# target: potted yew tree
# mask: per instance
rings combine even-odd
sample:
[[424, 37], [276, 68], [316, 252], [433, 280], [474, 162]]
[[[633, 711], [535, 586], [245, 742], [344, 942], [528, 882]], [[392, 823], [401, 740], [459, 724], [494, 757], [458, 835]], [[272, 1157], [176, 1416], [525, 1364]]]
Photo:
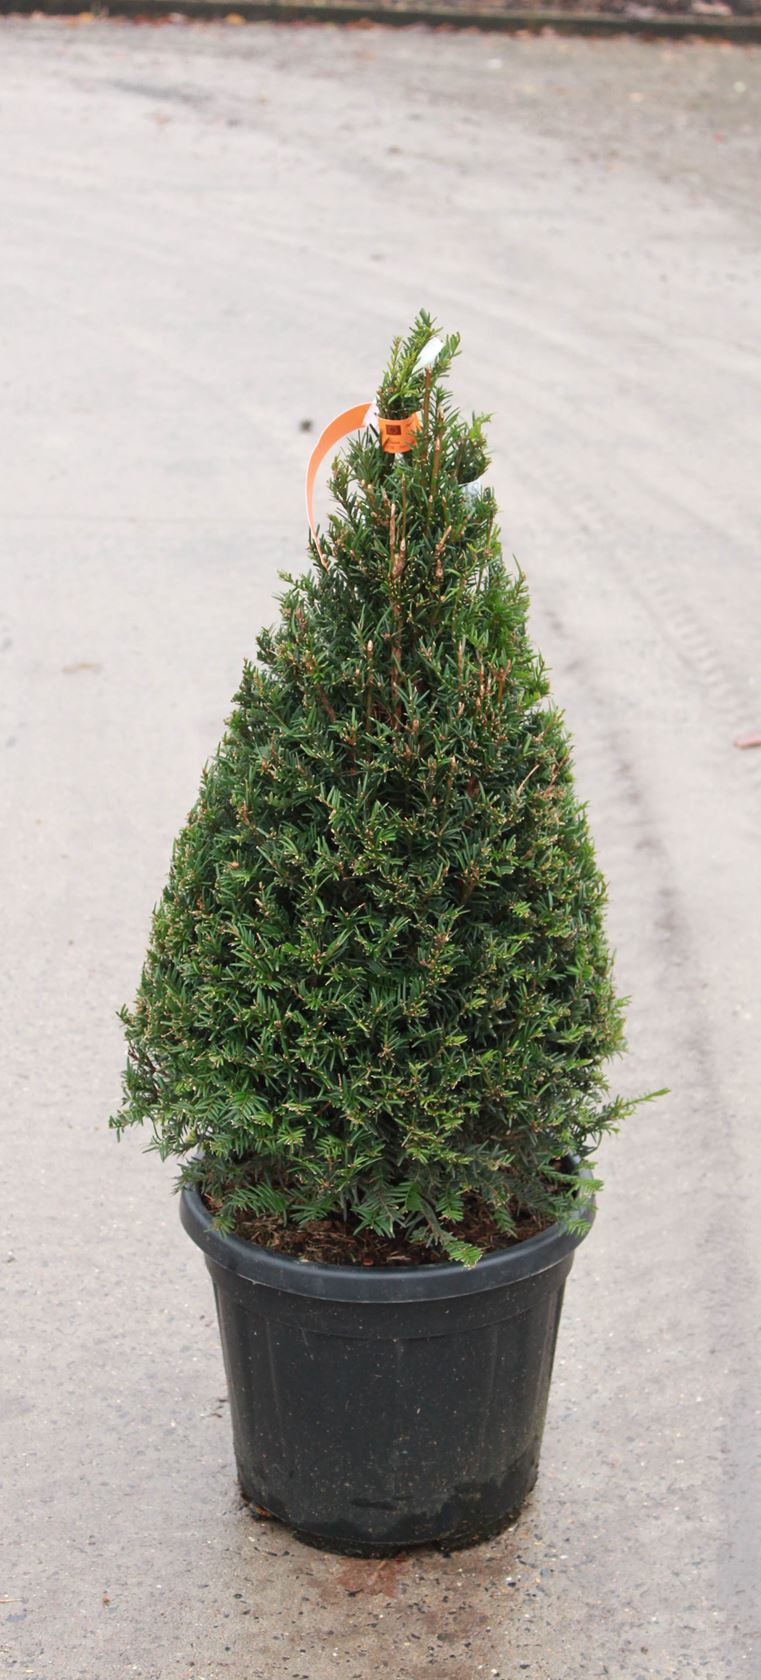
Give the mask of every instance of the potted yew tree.
[[286, 580], [277, 627], [259, 636], [257, 661], [246, 666], [225, 734], [176, 843], [134, 1008], [123, 1013], [130, 1053], [117, 1129], [149, 1121], [161, 1157], [181, 1157], [181, 1219], [206, 1258], [215, 1288], [241, 1489], [253, 1505], [319, 1545], [374, 1556], [420, 1542], [464, 1544], [490, 1535], [516, 1514], [535, 1479], [564, 1283], [593, 1213], [590, 1156], [631, 1105], [607, 1095], [605, 1062], [622, 1047], [622, 1015], [604, 932], [605, 889], [573, 782], [568, 735], [528, 636], [525, 579], [502, 559], [482, 418], [461, 419], [444, 388], [458, 338], [439, 340], [423, 312], [406, 340], [394, 342], [374, 418], [333, 466], [334, 511], [304, 577]]

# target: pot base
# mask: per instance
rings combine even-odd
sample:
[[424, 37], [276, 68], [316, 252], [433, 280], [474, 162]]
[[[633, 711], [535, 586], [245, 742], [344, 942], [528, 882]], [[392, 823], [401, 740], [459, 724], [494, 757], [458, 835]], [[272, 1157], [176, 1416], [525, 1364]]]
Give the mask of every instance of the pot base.
[[466, 1528], [462, 1523], [449, 1532], [423, 1534], [418, 1538], [364, 1539], [357, 1535], [313, 1532], [293, 1525], [286, 1516], [280, 1516], [263, 1505], [259, 1494], [255, 1490], [248, 1491], [239, 1472], [238, 1484], [241, 1495], [248, 1508], [253, 1521], [277, 1523], [298, 1541], [315, 1549], [353, 1558], [387, 1558], [401, 1556], [424, 1547], [434, 1549], [445, 1555], [477, 1546], [495, 1539], [517, 1520], [537, 1480], [539, 1464], [535, 1462], [519, 1496], [511, 1507], [488, 1521], [481, 1520], [476, 1527]]

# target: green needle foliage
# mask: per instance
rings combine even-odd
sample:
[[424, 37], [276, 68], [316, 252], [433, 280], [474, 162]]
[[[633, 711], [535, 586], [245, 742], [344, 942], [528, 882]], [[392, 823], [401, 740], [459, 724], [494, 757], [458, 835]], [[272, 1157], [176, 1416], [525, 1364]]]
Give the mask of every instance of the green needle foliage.
[[246, 665], [227, 730], [175, 846], [134, 1009], [122, 1011], [130, 1052], [117, 1128], [150, 1120], [161, 1157], [198, 1152], [181, 1170], [212, 1198], [227, 1229], [242, 1210], [303, 1224], [335, 1212], [379, 1234], [406, 1233], [467, 1264], [479, 1254], [452, 1233], [468, 1193], [484, 1199], [508, 1241], [518, 1207], [544, 1218], [579, 1223], [578, 1177], [562, 1163], [572, 1153], [581, 1165], [631, 1105], [605, 1095], [604, 1061], [622, 1047], [622, 1006], [614, 990], [603, 922], [605, 889], [573, 782], [568, 736], [526, 629], [527, 596], [523, 575], [503, 562], [492, 491], [468, 487], [488, 465], [483, 416], [464, 420], [452, 406], [444, 382], [459, 341], [449, 336], [427, 373], [415, 369], [435, 324], [422, 312], [406, 340], [395, 342], [378, 394], [380, 412], [395, 418], [419, 409], [422, 423], [410, 453], [385, 454], [372, 426], [334, 463], [332, 489], [337, 507], [307, 575], [286, 581], [278, 626], [258, 638], [258, 662]]

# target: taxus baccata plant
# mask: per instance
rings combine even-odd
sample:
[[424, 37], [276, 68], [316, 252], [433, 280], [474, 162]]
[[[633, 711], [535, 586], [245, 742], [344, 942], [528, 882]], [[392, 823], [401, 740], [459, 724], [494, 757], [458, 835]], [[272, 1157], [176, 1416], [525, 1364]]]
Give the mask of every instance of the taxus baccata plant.
[[448, 337], [425, 372], [417, 366], [435, 328], [422, 312], [406, 340], [395, 342], [378, 393], [379, 413], [391, 417], [421, 413], [415, 445], [404, 455], [385, 454], [372, 424], [334, 464], [331, 486], [336, 506], [306, 576], [287, 579], [278, 624], [258, 637], [258, 661], [246, 665], [225, 734], [175, 846], [134, 1008], [123, 1012], [129, 1048], [124, 1102], [115, 1127], [150, 1121], [161, 1157], [189, 1155], [180, 1178], [199, 1184], [227, 1230], [241, 1213], [273, 1215], [303, 1225], [337, 1213], [358, 1230], [417, 1238], [442, 1256], [472, 1264], [480, 1251], [456, 1235], [467, 1197], [486, 1205], [508, 1243], [518, 1211], [573, 1225], [583, 1219], [571, 1154], [581, 1166], [630, 1105], [607, 1096], [603, 1065], [622, 1045], [622, 1021], [603, 924], [605, 889], [573, 781], [568, 735], [527, 632], [527, 593], [522, 573], [503, 561], [493, 492], [476, 484], [488, 463], [483, 417], [461, 418], [444, 384], [459, 340]]

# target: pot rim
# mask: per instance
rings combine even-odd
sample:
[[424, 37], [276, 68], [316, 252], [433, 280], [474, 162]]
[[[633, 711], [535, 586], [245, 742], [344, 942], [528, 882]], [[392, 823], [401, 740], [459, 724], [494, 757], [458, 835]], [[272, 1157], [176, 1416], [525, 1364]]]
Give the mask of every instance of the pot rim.
[[[583, 1241], [595, 1218], [595, 1198], [590, 1188], [581, 1210], [586, 1220], [586, 1230], [572, 1233], [558, 1223], [514, 1246], [486, 1254], [470, 1269], [454, 1261], [421, 1265], [373, 1266], [336, 1265], [300, 1259], [218, 1230], [196, 1187], [185, 1185], [180, 1193], [180, 1218], [187, 1233], [205, 1254], [207, 1262], [264, 1287], [313, 1298], [383, 1304], [436, 1299], [483, 1293], [541, 1274], [561, 1262]], [[592, 1184], [593, 1174], [585, 1167], [581, 1175]]]

